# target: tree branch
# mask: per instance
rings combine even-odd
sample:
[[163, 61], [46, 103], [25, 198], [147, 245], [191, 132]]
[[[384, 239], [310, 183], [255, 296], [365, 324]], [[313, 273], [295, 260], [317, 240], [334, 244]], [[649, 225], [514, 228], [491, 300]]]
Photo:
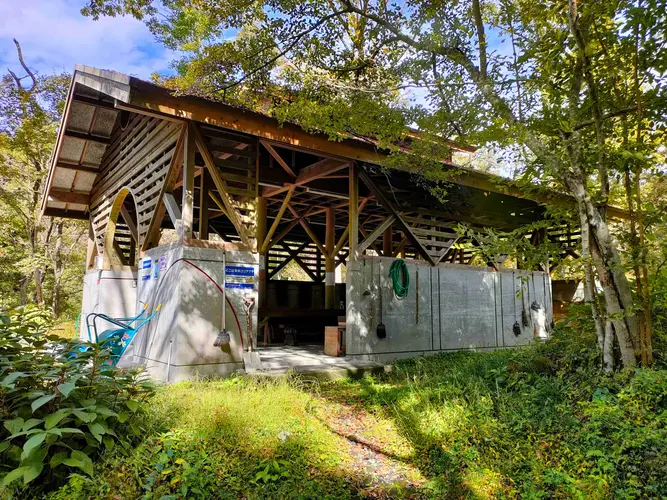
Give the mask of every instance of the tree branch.
[[473, 0], [472, 5], [472, 10], [476, 28], [479, 47], [480, 75], [482, 79], [487, 79], [487, 45], [484, 25], [481, 12], [480, 0]]
[[301, 32], [294, 37], [292, 42], [289, 44], [275, 56], [254, 69], [246, 73], [240, 78], [230, 84], [217, 88], [218, 91], [225, 91], [238, 85], [249, 78], [271, 65], [295, 47], [302, 38], [322, 25], [329, 20], [351, 11], [347, 9], [344, 9], [330, 14], [321, 18], [307, 29]]
[[[613, 111], [602, 115], [601, 120], [605, 121], [612, 118], [622, 116], [638, 111], [639, 109], [638, 105], [635, 105]], [[580, 130], [584, 128], [595, 124], [595, 120], [592, 119], [580, 122], [573, 127], [573, 130], [576, 131]]]
[[[14, 80], [20, 92], [32, 93], [35, 89], [38, 83], [36, 78], [33, 72], [29, 68], [25, 62], [23, 56], [21, 47], [19, 42], [14, 38], [13, 40], [15, 44], [17, 49], [18, 57], [20, 63], [28, 75], [19, 78], [12, 70], [8, 68], [10, 74]], [[30, 77], [32, 81], [32, 86], [28, 89], [23, 88], [21, 84], [21, 80], [27, 77]]]

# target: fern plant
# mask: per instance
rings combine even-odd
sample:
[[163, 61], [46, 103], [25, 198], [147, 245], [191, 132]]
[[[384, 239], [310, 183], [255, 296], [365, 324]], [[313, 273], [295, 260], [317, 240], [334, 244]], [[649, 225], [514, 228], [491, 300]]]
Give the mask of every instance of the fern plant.
[[2, 421], [0, 428], [0, 484], [8, 490], [28, 489], [39, 483], [39, 487], [47, 489], [74, 471], [93, 475], [93, 462], [102, 453], [118, 445], [128, 448], [143, 432], [141, 415], [143, 411], [142, 403], [155, 391], [152, 384], [139, 370], [121, 370], [114, 368], [108, 363], [110, 354], [104, 345], [88, 344], [89, 349], [84, 352], [74, 349], [75, 343], [45, 334], [48, 323], [37, 309], [24, 309], [0, 316], [0, 414]]

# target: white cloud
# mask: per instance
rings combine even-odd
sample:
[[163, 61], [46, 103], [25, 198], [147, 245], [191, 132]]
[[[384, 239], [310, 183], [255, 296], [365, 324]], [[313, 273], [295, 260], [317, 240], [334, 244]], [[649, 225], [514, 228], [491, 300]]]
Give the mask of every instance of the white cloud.
[[95, 67], [114, 70], [145, 78], [155, 71], [164, 72], [169, 70], [169, 62], [176, 57], [176, 53], [167, 50], [154, 41], [153, 36], [142, 22], [128, 17], [106, 18], [95, 21], [80, 14], [80, 9], [86, 0], [0, 0], [0, 65], [20, 70], [12, 38], [16, 38], [21, 44], [26, 61], [30, 67], [44, 74], [65, 71], [72, 72], [75, 64], [83, 64]]

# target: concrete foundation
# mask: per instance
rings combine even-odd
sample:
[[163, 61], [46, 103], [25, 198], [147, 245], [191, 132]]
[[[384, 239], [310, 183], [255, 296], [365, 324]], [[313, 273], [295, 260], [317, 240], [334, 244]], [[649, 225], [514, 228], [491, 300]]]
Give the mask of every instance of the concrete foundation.
[[[144, 329], [140, 330], [118, 366], [144, 366], [155, 380], [174, 382], [208, 376], [221, 376], [243, 368], [242, 348], [248, 345], [248, 326], [243, 304], [244, 297], [254, 298], [255, 305], [251, 310], [251, 337], [255, 342], [257, 326], [257, 288], [258, 260], [256, 254], [217, 248], [202, 248], [171, 244], [149, 250], [142, 261], [138, 280], [137, 309], [147, 302], [151, 311], [161, 303], [161, 311]], [[229, 301], [226, 307], [226, 329], [230, 335], [230, 343], [222, 349], [213, 345], [222, 327], [222, 312], [223, 296], [217, 286], [224, 287], [223, 257], [227, 265], [226, 292]]]
[[[406, 261], [411, 283], [407, 297], [400, 299], [394, 293], [389, 271], [393, 258], [365, 257], [347, 268], [347, 312], [346, 353], [348, 357], [383, 362], [442, 351], [465, 349], [492, 349], [525, 345], [537, 338], [547, 338], [552, 316], [549, 277], [544, 273], [501, 269], [498, 273], [490, 269], [451, 264], [434, 267], [418, 261]], [[380, 321], [386, 326], [386, 338], [380, 339], [375, 332]], [[541, 319], [531, 308], [531, 304], [542, 309]], [[519, 331], [515, 334], [515, 323]], [[524, 317], [529, 325], [524, 325]]]
[[[552, 318], [551, 281], [545, 273], [481, 268], [452, 264], [433, 267], [419, 261], [406, 261], [410, 281], [408, 295], [401, 299], [395, 295], [389, 272], [393, 258], [365, 257], [348, 266], [346, 290], [346, 363], [383, 362], [444, 351], [467, 349], [493, 349], [519, 346], [548, 337]], [[258, 254], [222, 248], [204, 248], [170, 244], [152, 249], [146, 253], [138, 272], [103, 271], [87, 272], [84, 284], [83, 312], [104, 312], [113, 316], [134, 316], [148, 302], [151, 313], [161, 303], [160, 313], [139, 332], [119, 363], [119, 367], [144, 366], [155, 380], [171, 382], [209, 376], [223, 376], [244, 368], [243, 353], [250, 341], [256, 349], [258, 314]], [[311, 353], [294, 363], [288, 355], [278, 356], [279, 351], [261, 350], [266, 369], [284, 368], [285, 363], [311, 365]], [[228, 297], [225, 327], [230, 336], [229, 344], [222, 349], [213, 345], [222, 327], [223, 285]], [[251, 325], [249, 329], [243, 303], [248, 298], [256, 302], [250, 313]], [[376, 332], [379, 322], [386, 326], [386, 338], [379, 338]], [[284, 305], [299, 308], [297, 303]], [[225, 279], [223, 259], [227, 270]]]
[[[137, 270], [125, 269], [113, 269], [104, 271], [98, 270], [89, 270], [84, 276], [80, 330], [79, 334], [81, 340], [88, 341], [88, 334], [86, 322], [87, 315], [91, 313], [102, 313], [112, 317], [130, 317], [135, 315], [137, 295]], [[102, 331], [108, 328], [113, 328], [113, 324], [98, 321], [98, 328]]]

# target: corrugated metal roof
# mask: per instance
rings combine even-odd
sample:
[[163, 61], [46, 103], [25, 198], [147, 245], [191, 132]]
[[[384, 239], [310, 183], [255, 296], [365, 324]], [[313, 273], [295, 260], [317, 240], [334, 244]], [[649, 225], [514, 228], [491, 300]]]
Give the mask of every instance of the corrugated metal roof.
[[86, 77], [83, 70], [78, 68], [75, 73], [71, 86], [51, 166], [50, 174], [42, 207], [42, 214], [79, 218], [88, 218], [88, 205], [80, 203], [82, 195], [90, 195], [97, 173], [100, 168], [107, 145], [120, 111], [114, 108], [114, 99], [84, 84]]

